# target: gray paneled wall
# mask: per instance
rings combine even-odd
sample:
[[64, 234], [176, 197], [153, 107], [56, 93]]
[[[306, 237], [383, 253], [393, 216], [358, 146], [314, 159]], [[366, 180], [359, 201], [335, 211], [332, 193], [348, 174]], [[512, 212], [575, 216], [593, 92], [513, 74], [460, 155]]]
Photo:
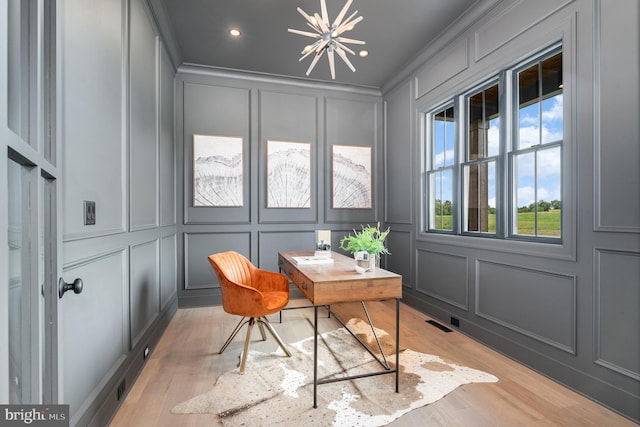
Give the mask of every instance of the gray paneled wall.
[[575, 277], [500, 263], [478, 260], [475, 268], [476, 274], [476, 314], [519, 332], [571, 353], [575, 354], [575, 306], [576, 300]]
[[[123, 16], [123, 5], [119, 1], [89, 3], [82, 0], [61, 1], [61, 46], [60, 61], [63, 67], [60, 78], [63, 89], [59, 114], [61, 123], [64, 183], [63, 224], [64, 239], [70, 239], [99, 234], [121, 232], [126, 228], [123, 214], [126, 204], [126, 165], [123, 161], [126, 150], [126, 140], [122, 138], [125, 127], [123, 111], [124, 101], [122, 90], [127, 78], [122, 71], [127, 57], [123, 51], [126, 22]], [[95, 201], [97, 221], [94, 227], [84, 227], [82, 208], [83, 200]], [[90, 22], [101, 22], [91, 26]]]
[[258, 181], [264, 190], [258, 191], [259, 217], [259, 223], [318, 223], [317, 203], [311, 203], [308, 208], [282, 208], [268, 207], [267, 198], [267, 188], [265, 178], [268, 173], [269, 167], [267, 155], [268, 151], [268, 141], [274, 141], [297, 142], [310, 144], [310, 199], [316, 201], [318, 197], [318, 165], [322, 165], [319, 156], [325, 154], [318, 150], [319, 145], [318, 122], [318, 97], [311, 95], [304, 95], [282, 92], [260, 90], [258, 94], [259, 99], [260, 123], [259, 130], [260, 140], [258, 153], [259, 157]]
[[[640, 147], [638, 136], [640, 132], [640, 101], [638, 95], [640, 91], [640, 50], [637, 45], [640, 38], [639, 24], [640, 6], [639, 2], [626, 0], [624, 6], [608, 7], [611, 1], [602, 1], [602, 6], [599, 10], [601, 37], [595, 40], [597, 48], [595, 52], [597, 60], [595, 72], [596, 96], [600, 103], [596, 105], [596, 116], [599, 126], [596, 127], [595, 141], [596, 164], [594, 172], [595, 182], [594, 192], [596, 213], [595, 218], [595, 225], [598, 230], [632, 233], [640, 233], [640, 169], [638, 165], [640, 158]], [[615, 208], [624, 205], [623, 209]]]
[[129, 211], [130, 231], [157, 227], [159, 218], [158, 205], [158, 173], [159, 147], [157, 135], [157, 120], [156, 107], [159, 95], [157, 91], [158, 38], [154, 28], [149, 25], [145, 9], [140, 1], [132, 1], [130, 16], [131, 21], [129, 38], [130, 46], [129, 79], [129, 135]]
[[[183, 109], [178, 111], [178, 123], [184, 127], [182, 144], [176, 146], [183, 153], [182, 172], [183, 179], [181, 188], [184, 224], [213, 223], [241, 223], [250, 224], [250, 189], [251, 165], [257, 155], [252, 155], [250, 148], [250, 92], [248, 88], [229, 87], [188, 82], [181, 83], [178, 79], [178, 94]], [[242, 207], [193, 207], [193, 188], [193, 134], [204, 135], [238, 137], [242, 138], [243, 164], [242, 170], [244, 179]]]
[[77, 411], [86, 406], [90, 406], [98, 391], [99, 384], [107, 383], [113, 374], [113, 370], [123, 362], [128, 351], [127, 331], [123, 324], [127, 317], [126, 264], [125, 252], [120, 249], [113, 252], [95, 256], [77, 263], [67, 265], [64, 272], [65, 277], [81, 277], [85, 285], [81, 294], [65, 296], [61, 302], [60, 331], [59, 344], [63, 350], [62, 368], [64, 377], [62, 402], [70, 405], [71, 414], [77, 418], [82, 416]]
[[[595, 258], [595, 288], [596, 304], [595, 308], [596, 326], [596, 362], [636, 380], [640, 380], [640, 339], [634, 328], [640, 324], [640, 287], [638, 277], [640, 270], [640, 253], [636, 252], [606, 250], [596, 249]], [[624, 348], [620, 348], [620, 343], [625, 343]]]
[[469, 296], [468, 257], [451, 253], [446, 253], [440, 250], [432, 250], [418, 249], [417, 254], [417, 275], [415, 289], [419, 292], [458, 308], [468, 310], [469, 304], [468, 300]]
[[[421, 55], [422, 63], [411, 64], [405, 76], [385, 90], [386, 224], [411, 236], [390, 238], [391, 264], [406, 272], [404, 300], [447, 323], [454, 317], [459, 320], [461, 330], [557, 380], [640, 422], [640, 167], [639, 87], [640, 83], [640, 4], [635, 0], [616, 2], [608, 0], [549, 0], [533, 2], [501, 1], [470, 27], [454, 26]], [[555, 245], [428, 233], [424, 232], [424, 132], [423, 113], [481, 83], [494, 74], [556, 41], [561, 41], [566, 59], [564, 67], [564, 146], [563, 241]], [[414, 182], [411, 191], [401, 191], [406, 180]], [[404, 255], [411, 261], [399, 261], [394, 254]], [[411, 163], [411, 178], [406, 178]]]
[[[277, 272], [277, 252], [287, 250], [313, 250], [316, 229], [332, 229], [332, 247], [337, 248], [341, 237], [354, 227], [380, 220], [382, 167], [381, 139], [382, 131], [381, 95], [376, 91], [328, 85], [324, 88], [316, 84], [306, 85], [282, 79], [217, 71], [191, 66], [181, 66], [177, 79], [177, 111], [179, 170], [183, 192], [179, 232], [181, 236], [179, 269], [181, 278], [179, 292], [180, 306], [204, 305], [221, 302], [217, 279], [206, 259], [209, 254], [227, 250], [237, 250], [261, 267]], [[243, 206], [193, 206], [193, 134], [242, 138]], [[268, 141], [277, 141], [303, 143], [308, 147], [310, 176], [304, 187], [310, 194], [309, 206], [293, 207], [269, 207], [267, 176], [269, 172]], [[369, 148], [371, 152], [371, 207], [356, 209], [337, 209], [332, 206], [332, 148], [334, 144]]]
[[[144, 348], [152, 349], [177, 307], [176, 161], [174, 135], [174, 88], [175, 68], [159, 35], [154, 17], [144, 0], [101, 1], [65, 0], [60, 2], [60, 53], [61, 107], [59, 115], [63, 153], [62, 205], [63, 267], [62, 275], [68, 283], [79, 276], [85, 284], [81, 294], [68, 293], [59, 301], [60, 361], [61, 403], [70, 403], [71, 425], [104, 424], [118, 403], [116, 389], [124, 382], [127, 391], [142, 367]], [[96, 225], [83, 225], [83, 200], [96, 201]]]

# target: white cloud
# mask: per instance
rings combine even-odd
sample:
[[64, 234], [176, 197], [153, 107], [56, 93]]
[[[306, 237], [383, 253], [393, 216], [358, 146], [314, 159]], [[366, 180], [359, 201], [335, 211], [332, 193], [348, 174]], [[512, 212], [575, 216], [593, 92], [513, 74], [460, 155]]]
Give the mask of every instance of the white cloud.
[[[543, 108], [542, 117], [543, 121], [563, 120], [563, 96], [564, 95], [560, 94], [548, 100], [543, 103]], [[551, 108], [548, 108], [548, 104], [551, 104]]]
[[[454, 157], [454, 150], [450, 149], [440, 153], [435, 154], [434, 165], [436, 167], [444, 166], [448, 164], [452, 164]], [[447, 163], [445, 165], [445, 161], [446, 159]]]
[[497, 155], [499, 153], [500, 131], [499, 126], [493, 126], [489, 128], [487, 135], [488, 140], [488, 144], [489, 156]]
[[[540, 132], [538, 126], [529, 126], [523, 127], [521, 125], [519, 132], [519, 148], [524, 148], [539, 144], [539, 138]], [[534, 123], [537, 125], [537, 121]]]
[[519, 187], [517, 191], [517, 207], [527, 206], [535, 201], [535, 189], [531, 186], [526, 186], [524, 187]]

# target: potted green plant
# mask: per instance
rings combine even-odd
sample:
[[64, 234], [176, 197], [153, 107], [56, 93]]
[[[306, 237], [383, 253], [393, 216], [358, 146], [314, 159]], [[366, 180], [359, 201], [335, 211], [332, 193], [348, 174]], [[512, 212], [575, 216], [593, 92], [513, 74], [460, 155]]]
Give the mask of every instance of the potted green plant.
[[361, 231], [353, 230], [353, 235], [349, 234], [341, 239], [339, 248], [352, 254], [356, 260], [356, 266], [365, 269], [363, 271], [372, 270], [374, 266], [379, 265], [379, 258], [381, 254], [390, 254], [384, 242], [390, 231], [390, 227], [383, 231], [380, 228], [379, 222], [376, 226], [361, 226]]

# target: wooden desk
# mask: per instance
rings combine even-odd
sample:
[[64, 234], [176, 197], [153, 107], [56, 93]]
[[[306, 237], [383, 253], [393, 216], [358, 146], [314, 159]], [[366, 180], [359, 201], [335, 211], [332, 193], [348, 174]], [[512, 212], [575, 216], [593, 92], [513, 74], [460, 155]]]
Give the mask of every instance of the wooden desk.
[[374, 271], [361, 274], [356, 272], [354, 259], [337, 253], [332, 253], [333, 264], [297, 264], [293, 257], [314, 255], [312, 251], [304, 252], [279, 252], [279, 267], [300, 290], [313, 305], [327, 305], [335, 303], [379, 300], [395, 298], [402, 298], [402, 279], [400, 275], [378, 268]]
[[[332, 253], [333, 263], [329, 264], [297, 264], [293, 257], [312, 256], [314, 251], [303, 252], [280, 252], [278, 262], [280, 271], [285, 273], [312, 304], [314, 308], [314, 396], [313, 408], [317, 408], [317, 385], [327, 383], [377, 375], [395, 373], [395, 391], [399, 392], [399, 301], [402, 296], [402, 279], [400, 275], [378, 268], [373, 271], [360, 274], [355, 271], [355, 259], [336, 253]], [[317, 379], [318, 306], [324, 306], [360, 344], [364, 346], [384, 370], [372, 373], [328, 379]], [[395, 369], [391, 369], [387, 361], [366, 308], [365, 301], [392, 299], [396, 299], [396, 340]], [[377, 343], [382, 356], [382, 360], [376, 355], [353, 333], [349, 329], [344, 322], [331, 312], [330, 305], [339, 303], [360, 301]]]

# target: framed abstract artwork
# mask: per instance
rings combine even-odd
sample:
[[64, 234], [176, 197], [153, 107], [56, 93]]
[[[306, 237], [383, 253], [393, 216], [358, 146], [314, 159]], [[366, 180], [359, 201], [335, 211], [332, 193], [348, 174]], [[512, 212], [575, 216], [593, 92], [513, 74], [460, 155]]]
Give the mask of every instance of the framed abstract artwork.
[[311, 204], [311, 143], [292, 142], [269, 140], [267, 144], [267, 208], [309, 208]]
[[216, 136], [193, 134], [193, 207], [236, 207], [243, 206], [243, 139], [239, 137]]
[[367, 209], [372, 207], [371, 162], [371, 147], [352, 146], [340, 145], [332, 145], [332, 208], [357, 209]]

